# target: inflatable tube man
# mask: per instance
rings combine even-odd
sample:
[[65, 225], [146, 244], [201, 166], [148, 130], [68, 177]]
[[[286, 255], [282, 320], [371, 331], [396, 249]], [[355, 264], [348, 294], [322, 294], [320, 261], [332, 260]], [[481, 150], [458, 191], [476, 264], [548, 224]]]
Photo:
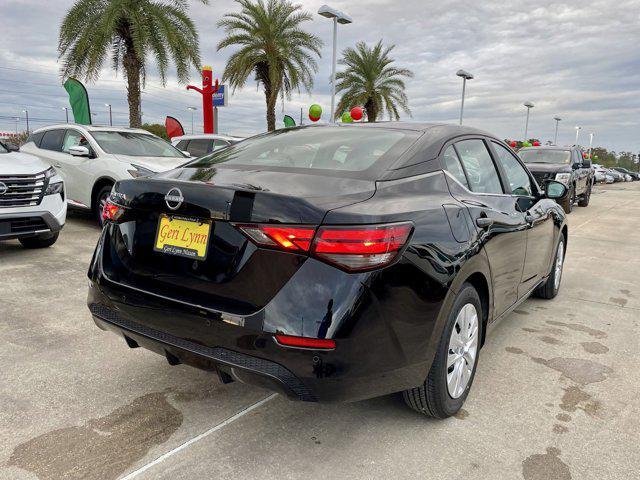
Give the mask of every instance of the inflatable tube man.
[[217, 92], [219, 87], [218, 79], [216, 79], [214, 85], [213, 81], [212, 66], [204, 66], [202, 69], [202, 89], [191, 85], [186, 86], [187, 90], [195, 90], [201, 94], [203, 99], [203, 107], [202, 107], [204, 119], [204, 133], [214, 133], [214, 123], [213, 100], [213, 94]]

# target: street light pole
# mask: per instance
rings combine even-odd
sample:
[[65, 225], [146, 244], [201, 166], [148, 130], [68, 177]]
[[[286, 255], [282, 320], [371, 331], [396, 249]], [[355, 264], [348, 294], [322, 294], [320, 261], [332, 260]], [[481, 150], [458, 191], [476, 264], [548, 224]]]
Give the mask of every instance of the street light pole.
[[558, 129], [559, 123], [562, 119], [560, 117], [556, 116], [555, 118], [554, 116], [555, 123], [556, 121], [555, 130], [554, 145], [557, 145]]
[[527, 142], [529, 118], [530, 113], [530, 109], [534, 107], [533, 103], [529, 101], [528, 101], [524, 103], [524, 105], [527, 109], [526, 121], [525, 126], [524, 137], [523, 142]]
[[591, 161], [591, 154], [593, 141], [594, 133], [590, 133], [590, 137], [588, 153], [588, 157]]
[[66, 123], [69, 123], [68, 111], [68, 107], [62, 107], [62, 110], [66, 111], [65, 112], [66, 119]]
[[456, 75], [463, 79], [462, 96], [460, 114], [459, 124], [462, 125], [463, 121], [463, 116], [465, 96], [466, 85], [466, 81], [475, 78], [472, 74], [466, 71], [461, 69], [456, 72]]
[[575, 145], [578, 146], [578, 143], [579, 133], [582, 127], [578, 126], [575, 127], [576, 131]]
[[113, 125], [112, 120], [112, 108], [111, 104], [105, 103], [105, 106], [108, 107], [109, 111], [109, 125], [111, 126]]
[[333, 49], [332, 62], [331, 85], [331, 102], [330, 121], [334, 123], [335, 111], [335, 96], [336, 84], [335, 80], [337, 60], [337, 27], [338, 23], [343, 24], [348, 24], [352, 23], [351, 17], [344, 13], [334, 9], [326, 5], [322, 5], [318, 11], [319, 15], [332, 19], [333, 23]]
[[188, 111], [189, 109], [191, 112], [191, 134], [195, 133], [194, 132], [194, 111], [197, 110], [196, 107], [188, 107]]
[[25, 113], [26, 117], [26, 125], [27, 135], [28, 135], [30, 130], [29, 127], [29, 120], [28, 109], [27, 111], [26, 109], [21, 112]]

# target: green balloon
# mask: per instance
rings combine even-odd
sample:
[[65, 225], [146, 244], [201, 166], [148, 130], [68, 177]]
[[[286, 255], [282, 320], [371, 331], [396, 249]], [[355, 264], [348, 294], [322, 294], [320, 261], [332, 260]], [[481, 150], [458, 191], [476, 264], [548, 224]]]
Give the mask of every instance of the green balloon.
[[344, 112], [341, 117], [341, 121], [344, 123], [352, 123], [353, 121], [350, 112], [346, 111], [348, 112]]
[[530, 147], [533, 145], [529, 142], [526, 142], [526, 141], [522, 143], [522, 146], [525, 147]]
[[310, 106], [309, 111], [309, 116], [312, 117], [316, 118], [320, 118], [322, 114], [322, 110], [321, 106], [317, 104], [314, 104]]

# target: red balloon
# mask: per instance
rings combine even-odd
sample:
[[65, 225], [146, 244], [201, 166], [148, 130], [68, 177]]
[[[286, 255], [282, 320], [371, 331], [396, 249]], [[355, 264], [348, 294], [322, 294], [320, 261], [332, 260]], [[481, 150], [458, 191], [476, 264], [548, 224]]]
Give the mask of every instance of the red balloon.
[[508, 144], [513, 148], [515, 148], [517, 146], [517, 142], [516, 141], [512, 141]]
[[357, 106], [351, 109], [350, 114], [352, 119], [356, 121], [362, 120], [363, 116], [363, 111], [361, 107]]
[[538, 141], [534, 141], [533, 144], [533, 146], [537, 146], [536, 147], [541, 145], [542, 144]]
[[319, 119], [320, 121], [320, 117], [313, 117], [310, 113], [309, 115], [309, 119], [313, 122], [317, 122]]

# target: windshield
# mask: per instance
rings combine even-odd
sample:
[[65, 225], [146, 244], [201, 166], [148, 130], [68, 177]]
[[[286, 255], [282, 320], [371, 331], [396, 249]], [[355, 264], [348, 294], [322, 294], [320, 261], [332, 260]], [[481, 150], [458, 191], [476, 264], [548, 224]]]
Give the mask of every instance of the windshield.
[[539, 163], [562, 164], [567, 164], [571, 163], [571, 152], [567, 150], [535, 149], [530, 150], [520, 150], [518, 153], [522, 160], [526, 163]]
[[107, 131], [94, 131], [90, 133], [99, 145], [106, 153], [119, 155], [185, 158], [182, 153], [167, 142], [157, 137], [145, 134], [129, 132]]
[[4, 144], [0, 142], [0, 153], [9, 153], [8, 149], [4, 146]]
[[336, 128], [318, 127], [299, 129], [285, 129], [248, 139], [199, 159], [186, 166], [193, 167], [207, 167], [221, 163], [235, 165], [321, 169], [336, 171], [363, 171], [374, 165], [379, 159], [394, 150], [398, 154], [403, 152], [411, 143], [402, 141], [410, 136], [408, 132], [375, 128], [340, 127]]

